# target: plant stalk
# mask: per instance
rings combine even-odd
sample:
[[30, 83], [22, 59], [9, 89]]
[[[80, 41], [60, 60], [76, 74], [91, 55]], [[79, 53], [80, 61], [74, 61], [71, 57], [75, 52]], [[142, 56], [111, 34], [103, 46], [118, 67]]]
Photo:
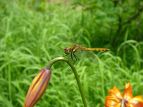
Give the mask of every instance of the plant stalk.
[[87, 107], [87, 104], [86, 99], [84, 94], [83, 89], [81, 85], [81, 83], [77, 72], [75, 68], [71, 62], [67, 59], [66, 59], [63, 57], [58, 57], [54, 59], [49, 62], [47, 68], [50, 69], [54, 63], [61, 61], [63, 61], [67, 63], [71, 68], [73, 72], [78, 86], [80, 92], [81, 98], [82, 96], [82, 101], [84, 105], [84, 107]]

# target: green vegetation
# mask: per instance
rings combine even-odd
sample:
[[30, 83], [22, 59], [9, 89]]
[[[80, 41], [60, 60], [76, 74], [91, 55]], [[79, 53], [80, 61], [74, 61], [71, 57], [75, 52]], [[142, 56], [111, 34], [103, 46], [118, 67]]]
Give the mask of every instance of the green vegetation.
[[[117, 86], [120, 90], [124, 88], [125, 83], [130, 82], [132, 83], [134, 95], [143, 95], [143, 44], [143, 12], [142, 14], [143, 6], [143, 2], [139, 0], [132, 1], [128, 0], [123, 2], [116, 2], [119, 0], [90, 0], [90, 2], [87, 0], [76, 0], [69, 2], [66, 4], [63, 3], [59, 4], [48, 3], [43, 0], [41, 3], [36, 0], [0, 0], [0, 77], [0, 107], [22, 107], [24, 102], [25, 96], [29, 86], [32, 80], [39, 70], [47, 65], [48, 61], [56, 57], [64, 55], [64, 48], [76, 43], [89, 47], [102, 47], [111, 48], [110, 52], [101, 53], [83, 52], [87, 54], [78, 53], [79, 60], [74, 64], [79, 74], [82, 83], [89, 107], [103, 107], [105, 98], [108, 94], [108, 90], [115, 86]], [[64, 63], [60, 62], [54, 66], [51, 80], [45, 94], [35, 107], [83, 107], [82, 101], [80, 95], [74, 76], [69, 67]]]

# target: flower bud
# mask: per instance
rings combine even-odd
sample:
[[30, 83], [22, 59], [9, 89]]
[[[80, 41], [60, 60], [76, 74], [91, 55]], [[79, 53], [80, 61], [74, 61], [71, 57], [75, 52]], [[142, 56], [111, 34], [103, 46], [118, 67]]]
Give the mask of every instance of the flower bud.
[[24, 105], [24, 107], [33, 107], [41, 97], [45, 91], [50, 79], [51, 75], [51, 71], [48, 69], [42, 69], [38, 74], [33, 80], [32, 84], [31, 84], [27, 94], [26, 97]]

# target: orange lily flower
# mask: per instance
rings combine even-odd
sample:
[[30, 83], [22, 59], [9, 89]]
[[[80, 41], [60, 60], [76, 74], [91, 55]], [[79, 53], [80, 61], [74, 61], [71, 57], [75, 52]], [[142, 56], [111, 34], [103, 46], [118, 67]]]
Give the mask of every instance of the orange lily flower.
[[32, 83], [29, 89], [25, 100], [24, 107], [33, 107], [36, 103], [41, 97], [45, 91], [51, 76], [51, 71], [48, 69], [42, 69], [36, 77], [34, 78]]
[[106, 107], [143, 107], [143, 100], [142, 96], [139, 96], [133, 97], [132, 92], [132, 88], [130, 84], [131, 83], [129, 83], [125, 85], [124, 93], [122, 95], [120, 92], [118, 89], [118, 88], [115, 87], [109, 91], [109, 96], [106, 97], [105, 106]]

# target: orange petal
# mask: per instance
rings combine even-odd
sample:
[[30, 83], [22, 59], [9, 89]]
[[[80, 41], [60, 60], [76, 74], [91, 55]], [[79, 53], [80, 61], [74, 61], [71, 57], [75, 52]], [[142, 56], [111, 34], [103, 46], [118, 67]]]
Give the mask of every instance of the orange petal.
[[129, 100], [133, 97], [132, 94], [132, 87], [130, 83], [129, 83], [125, 85], [124, 94], [123, 95], [124, 99]]
[[35, 77], [29, 89], [25, 100], [24, 107], [33, 107], [42, 95], [46, 89], [47, 86], [50, 79], [51, 73], [51, 71], [47, 69], [42, 69], [39, 74]]
[[120, 107], [120, 103], [121, 103], [122, 96], [119, 90], [115, 87], [109, 91], [109, 96], [106, 97], [105, 106], [106, 107]]
[[138, 103], [133, 105], [133, 107], [143, 107], [143, 102], [138, 102]]
[[[118, 105], [120, 105], [120, 100], [114, 97], [116, 97], [108, 96], [106, 97], [106, 101], [105, 101], [105, 107], [116, 107], [117, 106], [118, 107]], [[119, 107], [120, 107], [120, 106]]]
[[141, 96], [137, 96], [133, 98], [130, 100], [130, 103], [135, 106], [132, 107], [143, 107], [143, 97]]
[[121, 104], [119, 103], [114, 106], [112, 107], [121, 107]]
[[117, 99], [122, 99], [122, 96], [119, 90], [117, 89], [119, 88], [114, 87], [113, 89], [109, 90], [109, 95]]

